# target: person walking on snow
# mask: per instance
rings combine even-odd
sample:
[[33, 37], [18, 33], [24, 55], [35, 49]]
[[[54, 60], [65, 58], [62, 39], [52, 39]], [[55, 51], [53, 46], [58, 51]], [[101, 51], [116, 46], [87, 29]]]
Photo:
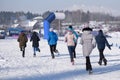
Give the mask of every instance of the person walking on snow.
[[67, 42], [67, 45], [70, 57], [70, 62], [71, 60], [72, 65], [74, 65], [74, 48], [75, 44], [74, 40], [76, 39], [75, 35], [74, 35], [72, 30], [70, 29], [69, 28], [65, 36], [65, 42]]
[[34, 53], [34, 58], [36, 55], [36, 51], [39, 51], [40, 53], [39, 44], [40, 39], [37, 32], [33, 32], [32, 36], [31, 37], [30, 41], [32, 41], [32, 45]]
[[26, 44], [28, 41], [28, 39], [25, 33], [22, 31], [19, 36], [17, 40], [19, 43], [20, 51], [22, 51], [22, 57], [25, 57], [25, 48], [27, 44]]
[[95, 48], [96, 44], [95, 39], [91, 32], [92, 32], [92, 29], [88, 27], [84, 28], [82, 31], [84, 32], [82, 34], [80, 44], [81, 42], [83, 53], [83, 55], [86, 59], [86, 71], [89, 71], [89, 74], [93, 73], [92, 72], [92, 66], [90, 60], [90, 55], [93, 49]]
[[49, 47], [50, 45], [50, 50], [52, 58], [53, 60], [55, 58], [54, 51], [56, 54], [57, 50], [56, 49], [58, 38], [57, 34], [53, 31], [53, 28], [50, 28], [50, 30], [48, 34], [48, 40], [47, 38], [48, 42]]
[[97, 46], [99, 53], [99, 60], [98, 64], [101, 65], [102, 65], [102, 60], [104, 63], [104, 65], [107, 65], [107, 61], [103, 53], [106, 45], [111, 51], [111, 47], [108, 42], [105, 36], [104, 35], [102, 30], [100, 30], [99, 29], [98, 34], [95, 38], [96, 40]]
[[71, 24], [69, 27], [70, 30], [71, 28], [71, 30], [75, 36], [77, 38], [75, 39], [74, 40], [75, 44], [74, 49], [74, 53], [73, 51], [74, 55], [73, 53], [75, 59], [76, 57], [76, 51], [75, 51], [77, 44], [78, 39], [78, 35], [74, 30]]

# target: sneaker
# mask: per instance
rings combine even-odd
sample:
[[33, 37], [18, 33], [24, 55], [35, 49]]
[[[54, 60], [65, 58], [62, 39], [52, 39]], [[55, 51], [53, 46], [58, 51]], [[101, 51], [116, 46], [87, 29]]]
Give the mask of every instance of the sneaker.
[[54, 57], [56, 56], [52, 55], [52, 59], [56, 58]]
[[57, 50], [53, 51], [56, 53], [59, 53], [59, 51]]
[[38, 48], [36, 48], [36, 51], [40, 52], [40, 49]]
[[36, 54], [34, 54], [33, 57], [36, 57]]

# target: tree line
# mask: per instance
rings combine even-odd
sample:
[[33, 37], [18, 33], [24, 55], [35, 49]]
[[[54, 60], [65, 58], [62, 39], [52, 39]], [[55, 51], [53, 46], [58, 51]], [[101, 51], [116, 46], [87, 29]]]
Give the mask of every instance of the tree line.
[[10, 24], [15, 22], [13, 21], [18, 21], [22, 18], [31, 19], [39, 15], [40, 14], [34, 14], [30, 12], [24, 13], [26, 12], [13, 12], [5, 11], [1, 11], [0, 14], [0, 24]]
[[[81, 10], [71, 11], [65, 10], [67, 11], [61, 11], [64, 12], [66, 16], [64, 20], [61, 21], [68, 23], [70, 22], [75, 24], [78, 23], [83, 23], [81, 22], [85, 23], [83, 22], [94, 21], [120, 21], [120, 16], [115, 17], [115, 16], [109, 14], [103, 13], [96, 13], [98, 12], [94, 13], [89, 11], [85, 12]], [[31, 19], [37, 16], [39, 16], [42, 14], [34, 14], [30, 12], [24, 13], [26, 12], [13, 12], [5, 11], [1, 11], [0, 14], [0, 24], [10, 24], [15, 22], [16, 21], [20, 21], [22, 19], [26, 19], [24, 18], [28, 19]], [[44, 19], [45, 17], [44, 16], [49, 14], [49, 11], [44, 12], [42, 15]], [[56, 22], [55, 20], [54, 22]]]

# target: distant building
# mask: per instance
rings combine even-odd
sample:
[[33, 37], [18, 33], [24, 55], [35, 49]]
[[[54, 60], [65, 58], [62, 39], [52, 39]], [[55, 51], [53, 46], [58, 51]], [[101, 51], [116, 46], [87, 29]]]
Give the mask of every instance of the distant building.
[[20, 28], [8, 28], [6, 31], [6, 35], [9, 36], [19, 35], [21, 31], [26, 31], [24, 29]]

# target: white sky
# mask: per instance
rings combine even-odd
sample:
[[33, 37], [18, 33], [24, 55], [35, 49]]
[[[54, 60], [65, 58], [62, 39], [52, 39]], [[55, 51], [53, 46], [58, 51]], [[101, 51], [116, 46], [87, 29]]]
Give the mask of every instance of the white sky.
[[81, 6], [83, 5], [88, 8], [93, 9], [93, 7], [98, 8], [95, 10], [99, 11], [99, 9], [104, 8], [106, 9], [103, 11], [110, 10], [108, 11], [112, 13], [110, 14], [119, 15], [120, 13], [120, 8], [119, 6], [120, 0], [0, 0], [0, 11], [25, 11], [25, 12], [29, 11], [35, 13], [42, 13], [48, 10], [62, 10], [70, 8], [69, 9], [72, 7], [74, 7], [74, 5]]

